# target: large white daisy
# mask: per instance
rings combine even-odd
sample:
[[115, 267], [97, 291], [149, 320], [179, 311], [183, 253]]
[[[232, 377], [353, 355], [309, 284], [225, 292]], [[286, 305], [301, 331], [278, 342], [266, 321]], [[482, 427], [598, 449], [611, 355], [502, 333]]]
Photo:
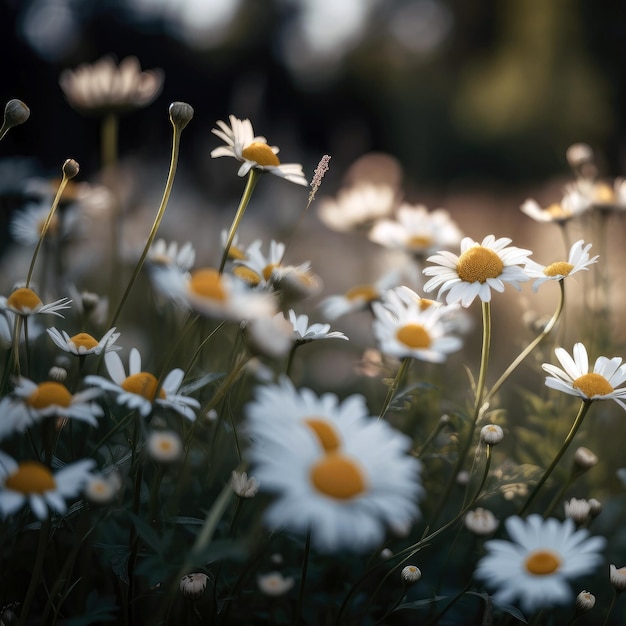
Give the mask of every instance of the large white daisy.
[[55, 328], [50, 328], [46, 329], [51, 340], [63, 351], [79, 356], [91, 354], [99, 355], [102, 351], [119, 350], [122, 348], [114, 345], [120, 335], [114, 326], [106, 332], [99, 341], [91, 335], [83, 332], [71, 336], [65, 331], [60, 331]]
[[4, 518], [9, 516], [28, 504], [38, 519], [43, 520], [48, 517], [48, 508], [62, 515], [67, 509], [65, 499], [76, 497], [91, 476], [90, 472], [95, 466], [95, 460], [87, 459], [70, 464], [53, 474], [47, 467], [37, 461], [26, 460], [19, 463], [5, 453], [0, 451], [0, 512]]
[[245, 176], [252, 168], [271, 173], [299, 185], [308, 186], [308, 181], [304, 175], [302, 165], [294, 163], [282, 164], [277, 155], [279, 148], [275, 146], [269, 146], [265, 137], [254, 135], [252, 124], [249, 119], [242, 120], [233, 115], [229, 115], [230, 126], [221, 120], [216, 123], [219, 128], [211, 130], [215, 135], [224, 141], [226, 145], [214, 149], [211, 153], [212, 158], [224, 156], [232, 157], [243, 163], [238, 171], [238, 176]]
[[439, 287], [438, 298], [447, 292], [446, 303], [451, 304], [460, 302], [466, 308], [478, 297], [485, 303], [491, 300], [491, 289], [500, 292], [504, 292], [505, 282], [520, 290], [520, 283], [530, 279], [521, 266], [527, 262], [530, 250], [509, 246], [511, 239], [507, 238], [496, 239], [494, 235], [487, 235], [480, 244], [467, 236], [461, 241], [460, 256], [448, 251], [442, 251], [427, 260], [439, 265], [426, 267], [422, 272], [428, 276], [434, 276], [423, 286], [426, 293]]
[[[420, 482], [420, 463], [407, 453], [411, 444], [408, 438], [392, 429], [388, 424], [367, 415], [361, 398], [353, 396], [340, 405], [331, 393], [316, 399], [312, 391], [300, 392], [303, 401], [299, 404], [291, 391], [284, 393], [275, 388], [274, 395], [281, 403], [270, 403], [261, 398], [266, 410], [253, 409], [248, 413], [255, 433], [259, 432], [262, 419], [264, 432], [261, 440], [254, 440], [249, 452], [254, 468], [254, 474], [263, 489], [275, 492], [277, 497], [265, 512], [265, 521], [269, 528], [286, 530], [304, 534], [310, 531], [313, 544], [321, 551], [331, 552], [342, 549], [365, 550], [379, 544], [384, 538], [387, 526], [396, 530], [405, 529], [420, 515], [416, 503], [423, 491]], [[331, 422], [319, 417], [328, 417], [329, 407], [339, 414]], [[302, 412], [304, 406], [311, 412], [308, 424]]]
[[0, 440], [15, 432], [22, 433], [29, 427], [47, 417], [58, 417], [66, 419], [74, 419], [85, 422], [93, 426], [97, 426], [97, 419], [103, 415], [103, 409], [92, 400], [101, 394], [99, 389], [87, 389], [73, 394], [62, 384], [56, 381], [46, 381], [38, 384], [24, 377], [19, 377], [16, 382], [14, 390], [0, 401]]
[[410, 300], [401, 296], [394, 290], [389, 290], [381, 302], [371, 303], [374, 315], [373, 330], [381, 351], [386, 354], [400, 358], [409, 357], [424, 361], [439, 363], [444, 362], [449, 354], [462, 348], [462, 340], [450, 334], [446, 318], [446, 308], [435, 304], [422, 308], [418, 299]]
[[87, 384], [92, 384], [117, 394], [117, 402], [130, 408], [138, 410], [141, 415], [145, 417], [151, 413], [155, 405], [169, 408], [190, 420], [195, 420], [196, 416], [194, 409], [198, 409], [201, 405], [196, 399], [183, 395], [179, 392], [184, 376], [183, 370], [179, 368], [174, 369], [164, 378], [160, 388], [157, 378], [151, 373], [142, 370], [141, 356], [137, 348], [132, 348], [129, 357], [129, 371], [127, 375], [120, 356], [115, 352], [107, 352], [104, 358], [107, 369], [112, 381], [100, 376], [90, 375], [84, 378]]
[[546, 266], [544, 266], [529, 259], [526, 264], [524, 269], [530, 278], [536, 278], [533, 284], [532, 288], [535, 293], [545, 281], [559, 281], [582, 270], [588, 270], [588, 266], [596, 262], [598, 258], [598, 254], [590, 259], [589, 251], [592, 244], [585, 245], [583, 240], [579, 240], [571, 246], [567, 261], [558, 261]]
[[21, 287], [14, 290], [8, 297], [0, 296], [0, 309], [6, 310], [18, 315], [25, 317], [40, 314], [52, 314], [62, 318], [64, 316], [58, 311], [70, 308], [71, 301], [64, 297], [47, 304], [44, 304], [40, 298], [32, 289], [25, 287]]
[[604, 356], [597, 357], [592, 371], [589, 370], [589, 362], [587, 350], [582, 343], [576, 343], [573, 348], [573, 358], [562, 347], [556, 348], [555, 354], [563, 369], [551, 364], [544, 363], [542, 367], [549, 375], [545, 381], [546, 386], [586, 400], [613, 400], [626, 410], [626, 388], [617, 388], [626, 381], [626, 364], [622, 364], [622, 357], [608, 358]]
[[484, 543], [488, 553], [477, 565], [475, 577], [484, 581], [488, 588], [496, 588], [494, 599], [496, 603], [508, 604], [519, 598], [521, 608], [530, 613], [542, 608], [566, 603], [572, 600], [572, 590], [566, 582], [570, 579], [589, 574], [604, 560], [600, 553], [606, 543], [603, 537], [590, 537], [586, 529], [576, 530], [572, 519], [562, 522], [554, 518], [544, 519], [539, 515], [531, 515], [525, 520], [516, 516], [508, 518], [505, 523], [507, 532], [513, 541], [494, 539]]

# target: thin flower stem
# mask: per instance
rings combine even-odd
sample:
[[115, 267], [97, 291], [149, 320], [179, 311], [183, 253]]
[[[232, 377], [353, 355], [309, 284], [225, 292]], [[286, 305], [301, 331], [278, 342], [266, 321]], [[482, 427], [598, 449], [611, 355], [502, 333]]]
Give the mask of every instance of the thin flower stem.
[[552, 316], [545, 326], [541, 333], [524, 349], [508, 367], [505, 371], [491, 388], [485, 396], [484, 402], [489, 402], [508, 378], [513, 372], [535, 348], [552, 330], [560, 318], [564, 308], [565, 296], [564, 279], [559, 280], [560, 294], [560, 298], [556, 309]]
[[401, 381], [408, 370], [411, 363], [411, 357], [405, 357], [402, 362], [390, 386], [384, 403], [379, 413], [378, 419], [382, 419], [386, 413], [400, 384]]
[[293, 622], [294, 626], [299, 626], [301, 619], [302, 608], [303, 602], [305, 585], [306, 581], [308, 564], [310, 554], [311, 540], [311, 533], [310, 528], [306, 535], [302, 564], [300, 584], [296, 603], [294, 619]]
[[569, 432], [559, 450], [551, 463], [533, 489], [525, 503], [519, 511], [520, 516], [525, 512], [533, 501], [544, 484], [560, 460], [572, 441], [584, 419], [592, 403], [591, 400], [586, 399], [581, 402], [579, 411]]
[[120, 302], [109, 324], [109, 328], [114, 327], [140, 273], [151, 246], [155, 238], [166, 209], [173, 185], [178, 163], [179, 154], [180, 140], [182, 129], [177, 124], [173, 124], [173, 130], [172, 149], [170, 165], [167, 179], [162, 199], [145, 246], [140, 258], [134, 269], [133, 273]]
[[249, 173], [246, 185], [238, 208], [230, 228], [222, 256], [219, 268], [219, 273], [222, 274], [227, 261], [230, 249], [236, 233], [252, 195], [254, 189], [259, 178], [259, 172], [253, 167]]
[[607, 626], [609, 618], [612, 612], [618, 598], [621, 592], [617, 589], [614, 589], [614, 593], [610, 604], [606, 613], [605, 618], [603, 622], [603, 626]]

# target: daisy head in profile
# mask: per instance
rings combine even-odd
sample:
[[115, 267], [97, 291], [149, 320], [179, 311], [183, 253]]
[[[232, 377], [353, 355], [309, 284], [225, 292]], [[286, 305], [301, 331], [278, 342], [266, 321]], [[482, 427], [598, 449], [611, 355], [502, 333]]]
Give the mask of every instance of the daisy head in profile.
[[561, 225], [582, 214], [588, 210], [590, 206], [590, 202], [585, 195], [575, 188], [571, 188], [565, 193], [560, 202], [554, 202], [542, 208], [536, 200], [532, 199], [526, 199], [520, 208], [523, 213], [538, 223], [555, 223]]
[[496, 604], [510, 604], [518, 599], [521, 609], [531, 614], [540, 609], [567, 603], [572, 600], [573, 594], [567, 581], [593, 572], [603, 559], [600, 552], [606, 543], [603, 537], [590, 537], [587, 529], [576, 530], [574, 522], [569, 518], [562, 522], [554, 518], [544, 519], [539, 515], [531, 515], [526, 520], [516, 516], [507, 518], [505, 525], [511, 541], [493, 539], [483, 544], [488, 553], [477, 565], [474, 576], [485, 582], [488, 588], [496, 590], [493, 597]]
[[0, 514], [4, 517], [12, 515], [28, 504], [38, 520], [46, 520], [50, 509], [60, 515], [67, 511], [66, 499], [73, 498], [79, 495], [83, 487], [91, 477], [91, 471], [95, 466], [94, 459], [87, 459], [67, 465], [53, 474], [50, 469], [38, 461], [28, 460], [18, 462], [0, 450]]
[[277, 155], [279, 151], [278, 147], [268, 145], [266, 138], [262, 136], [255, 136], [252, 125], [249, 119], [240, 119], [233, 115], [229, 115], [230, 125], [220, 120], [212, 131], [216, 136], [223, 140], [226, 145], [214, 149], [211, 153], [212, 158], [224, 156], [232, 157], [242, 163], [238, 171], [238, 175], [243, 177], [249, 173], [251, 169], [267, 172], [299, 185], [308, 186], [308, 180], [304, 175], [302, 165], [295, 163], [281, 163]]
[[46, 304], [44, 303], [33, 289], [26, 287], [18, 287], [8, 297], [0, 296], [0, 309], [4, 310], [23, 317], [27, 317], [42, 314], [51, 314], [60, 317], [64, 317], [59, 311], [70, 308], [71, 299], [66, 298], [62, 298]]
[[490, 302], [492, 289], [503, 293], [506, 283], [513, 285], [516, 289], [520, 290], [520, 283], [530, 280], [523, 267], [532, 251], [510, 246], [511, 239], [507, 238], [496, 239], [494, 235], [487, 235], [480, 244], [466, 236], [461, 242], [460, 256], [446, 250], [426, 259], [437, 265], [426, 267], [422, 272], [427, 276], [433, 276], [424, 286], [424, 291], [429, 292], [439, 288], [438, 298], [447, 292], [446, 299], [447, 304], [459, 303], [467, 308], [477, 296], [482, 302]]
[[626, 410], [626, 388], [617, 388], [626, 381], [626, 364], [622, 363], [622, 357], [609, 358], [601, 355], [597, 358], [590, 372], [587, 350], [582, 343], [575, 343], [572, 356], [564, 349], [560, 347], [555, 350], [555, 354], [563, 368], [545, 363], [541, 366], [549, 375], [545, 381], [546, 386], [568, 394], [576, 396], [587, 402], [598, 400], [613, 400]]
[[71, 336], [65, 331], [60, 331], [55, 328], [50, 328], [46, 329], [51, 340], [63, 351], [79, 356], [83, 356], [91, 354], [98, 355], [103, 351], [118, 350], [122, 348], [114, 345], [120, 335], [114, 326], [106, 332], [99, 341], [88, 333], [82, 332]]
[[127, 374], [120, 356], [115, 352], [107, 352], [104, 357], [107, 370], [111, 380], [100, 376], [92, 375], [85, 377], [85, 382], [116, 394], [118, 404], [126, 406], [130, 409], [135, 409], [144, 417], [150, 416], [155, 406], [159, 406], [171, 409], [190, 420], [195, 420], [196, 416], [195, 411], [200, 407], [200, 403], [195, 399], [181, 394], [180, 389], [184, 376], [183, 369], [177, 368], [168, 373], [161, 383], [152, 373], [142, 370], [142, 362], [140, 353], [136, 348], [132, 348], [129, 357], [129, 370]]
[[557, 261], [545, 266], [529, 259], [526, 264], [524, 269], [530, 278], [535, 278], [532, 288], [535, 293], [543, 283], [549, 281], [561, 281], [570, 276], [582, 270], [588, 271], [589, 266], [597, 262], [598, 256], [590, 257], [589, 252], [592, 244], [585, 244], [582, 239], [573, 244], [569, 252], [568, 261]]

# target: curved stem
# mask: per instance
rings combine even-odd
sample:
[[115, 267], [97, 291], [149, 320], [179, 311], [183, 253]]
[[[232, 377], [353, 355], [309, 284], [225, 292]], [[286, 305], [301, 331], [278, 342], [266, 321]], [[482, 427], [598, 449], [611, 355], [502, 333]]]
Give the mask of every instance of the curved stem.
[[259, 177], [258, 171], [253, 167], [249, 173], [247, 182], [238, 208], [230, 228], [222, 256], [219, 268], [219, 274], [223, 273], [224, 268], [228, 258], [229, 252], [237, 230], [240, 224]]
[[560, 292], [560, 298], [556, 309], [552, 316], [545, 326], [541, 333], [525, 348], [507, 368], [488, 392], [485, 397], [485, 402], [489, 402], [491, 398], [495, 395], [502, 385], [514, 371], [535, 348], [552, 330], [560, 318], [564, 308], [565, 296], [564, 281], [562, 278], [559, 282]]
[[612, 612], [618, 598], [620, 594], [620, 590], [616, 589], [615, 588], [614, 592], [610, 605], [606, 613], [605, 618], [603, 622], [603, 626], [607, 626], [609, 618]]
[[528, 508], [560, 460], [572, 441], [584, 419], [592, 403], [592, 400], [583, 400], [578, 413], [570, 430], [559, 450], [551, 463], [533, 489], [525, 503], [518, 513], [522, 515]]
[[405, 357], [402, 362], [390, 386], [384, 403], [379, 413], [378, 419], [382, 419], [387, 411], [399, 386], [402, 379], [408, 370], [411, 362], [411, 357]]
[[156, 236], [160, 224], [165, 212], [172, 188], [177, 168], [180, 142], [181, 131], [174, 123], [173, 130], [172, 151], [169, 171], [162, 199], [141, 257], [136, 265], [133, 273], [115, 313], [108, 327], [110, 328], [114, 326], [125, 304], [142, 268], [151, 246]]

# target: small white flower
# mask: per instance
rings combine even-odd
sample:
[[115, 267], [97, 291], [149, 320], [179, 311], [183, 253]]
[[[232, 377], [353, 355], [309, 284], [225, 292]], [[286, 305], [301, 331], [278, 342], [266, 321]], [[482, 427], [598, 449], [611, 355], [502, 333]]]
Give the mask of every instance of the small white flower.
[[540, 223], [554, 223], [561, 224], [585, 212], [589, 207], [589, 202], [581, 193], [574, 190], [570, 190], [563, 197], [560, 203], [553, 203], [542, 209], [540, 205], [533, 199], [528, 199], [521, 205], [521, 211], [534, 220]]
[[588, 270], [589, 266], [597, 261], [598, 255], [591, 258], [588, 252], [591, 247], [591, 244], [584, 245], [584, 240], [579, 240], [571, 247], [567, 261], [558, 261], [546, 266], [541, 265], [530, 259], [527, 262], [524, 269], [530, 278], [535, 278], [532, 288], [535, 293], [543, 283], [550, 280], [559, 281], [582, 270]]
[[0, 296], [0, 309], [2, 309], [24, 317], [40, 314], [52, 314], [62, 318], [64, 316], [58, 311], [70, 308], [70, 301], [65, 297], [44, 305], [39, 297], [31, 288], [21, 287], [14, 290], [8, 297]]
[[499, 521], [491, 511], [480, 507], [470, 511], [465, 515], [464, 521], [465, 527], [473, 533], [480, 536], [493, 534], [499, 525]]
[[183, 451], [183, 444], [178, 434], [172, 431], [153, 431], [148, 435], [146, 444], [148, 452], [154, 460], [164, 463], [170, 463], [179, 459]]
[[591, 515], [591, 505], [587, 500], [583, 499], [572, 498], [564, 503], [564, 513], [566, 518], [570, 518], [577, 524], [583, 524], [589, 520]]
[[285, 356], [293, 346], [293, 332], [290, 323], [279, 313], [272, 317], [259, 317], [244, 324], [245, 331], [245, 335], [248, 347], [253, 354], [265, 356], [271, 358], [279, 358]]
[[194, 409], [198, 409], [201, 405], [196, 399], [180, 394], [179, 390], [184, 377], [184, 371], [179, 368], [172, 370], [164, 379], [160, 387], [157, 378], [152, 374], [142, 370], [140, 353], [136, 348], [132, 348], [129, 357], [129, 372], [127, 377], [122, 360], [116, 352], [107, 352], [104, 357], [107, 370], [112, 381], [100, 376], [90, 375], [84, 378], [87, 384], [92, 384], [117, 394], [117, 403], [138, 410], [142, 416], [146, 417], [153, 411], [154, 404], [171, 409], [190, 420], [195, 420], [196, 416]]
[[[50, 202], [46, 199], [40, 204], [30, 204], [21, 211], [15, 213], [9, 225], [10, 231], [15, 240], [22, 245], [36, 245], [40, 239], [43, 226], [50, 212]], [[72, 207], [68, 207], [61, 216], [56, 211], [48, 225], [47, 236], [53, 238], [57, 236], [64, 239], [80, 232], [81, 223], [80, 214]]]
[[603, 537], [590, 537], [586, 529], [576, 530], [573, 521], [568, 519], [563, 522], [553, 518], [544, 519], [539, 515], [531, 515], [525, 520], [515, 516], [507, 518], [505, 526], [512, 541], [494, 539], [486, 542], [484, 546], [488, 554], [480, 560], [475, 572], [475, 577], [484, 581], [489, 588], [495, 588], [494, 601], [499, 604], [509, 604], [519, 597], [521, 609], [530, 613], [539, 609], [567, 603], [573, 596], [567, 580], [591, 573], [603, 560], [600, 552], [606, 543]]
[[564, 369], [551, 364], [543, 364], [542, 368], [551, 375], [546, 377], [545, 385], [553, 389], [588, 400], [613, 400], [626, 410], [626, 388], [616, 388], [626, 381], [626, 364], [622, 364], [622, 358], [618, 357], [608, 358], [602, 355], [596, 359], [593, 369], [590, 373], [587, 350], [582, 343], [575, 343], [573, 350], [573, 358], [562, 348], [557, 348], [554, 353]]
[[191, 573], [182, 577], [179, 584], [179, 588], [185, 597], [191, 599], [196, 599], [200, 597], [204, 594], [209, 578], [205, 573]]
[[617, 568], [614, 564], [610, 564], [610, 581], [614, 588], [619, 591], [623, 591], [626, 590], [626, 566], [619, 568]]
[[272, 572], [267, 574], [257, 576], [257, 583], [261, 591], [266, 595], [274, 597], [282, 596], [290, 590], [294, 586], [295, 582], [294, 577], [286, 577], [278, 572]]
[[95, 461], [91, 459], [82, 460], [68, 465], [54, 474], [45, 466], [37, 461], [23, 461], [19, 463], [5, 453], [0, 451], [0, 513], [5, 517], [12, 515], [28, 503], [35, 516], [41, 520], [47, 519], [49, 508], [62, 515], [67, 509], [65, 499], [76, 497], [90, 477], [90, 471], [95, 467]]
[[114, 327], [108, 330], [98, 342], [92, 335], [82, 332], [75, 335], [71, 336], [65, 331], [60, 331], [53, 327], [47, 329], [47, 333], [55, 344], [62, 350], [78, 356], [82, 356], [90, 354], [99, 355], [102, 351], [119, 350], [122, 348], [114, 345], [120, 335]]
[[179, 248], [178, 243], [173, 241], [168, 244], [162, 239], [158, 239], [151, 246], [147, 257], [147, 261], [154, 264], [167, 265], [175, 265], [183, 271], [188, 271], [193, 265], [195, 261], [195, 250], [190, 242], [187, 242]]
[[422, 573], [420, 569], [413, 565], [408, 565], [403, 568], [401, 572], [401, 578], [404, 583], [408, 585], [412, 584], [420, 580], [422, 576]]
[[591, 593], [583, 589], [576, 598], [575, 605], [576, 613], [579, 614], [585, 613], [591, 610], [595, 606], [596, 600], [595, 596]]
[[230, 127], [223, 121], [216, 122], [219, 128], [211, 130], [215, 135], [224, 141], [226, 145], [214, 149], [211, 153], [212, 158], [224, 156], [232, 157], [243, 163], [238, 171], [238, 176], [245, 176], [253, 168], [270, 173], [299, 185], [308, 186], [308, 181], [304, 175], [302, 165], [294, 163], [282, 164], [277, 156], [279, 148], [275, 146], [269, 146], [265, 137], [261, 136], [254, 136], [252, 124], [248, 119], [241, 120], [234, 116], [229, 115]]
[[242, 498], [253, 498], [257, 493], [259, 488], [259, 484], [255, 477], [249, 475], [245, 472], [241, 472], [233, 471], [231, 475], [231, 485], [233, 490], [236, 495]]
[[337, 339], [348, 340], [348, 337], [343, 333], [339, 331], [330, 331], [330, 324], [320, 323], [309, 324], [309, 316], [304, 314], [298, 315], [291, 308], [288, 313], [290, 323], [293, 329], [293, 339], [298, 342], [303, 343], [325, 339]]
[[234, 261], [235, 265], [233, 274], [255, 287], [258, 286], [265, 287], [270, 285], [273, 281], [273, 273], [281, 265], [285, 251], [285, 244], [272, 240], [270, 246], [267, 256], [261, 250], [263, 242], [260, 240], [255, 240], [245, 251], [244, 259]]
[[95, 474], [91, 475], [84, 487], [84, 495], [92, 502], [98, 504], [107, 504], [113, 500], [121, 488], [121, 479], [118, 472], [114, 471], [107, 474]]
[[521, 266], [527, 262], [530, 251], [509, 245], [512, 239], [506, 238], [495, 239], [494, 235], [487, 235], [480, 244], [466, 236], [461, 242], [461, 252], [460, 256], [444, 250], [426, 260], [439, 265], [426, 267], [422, 272], [428, 276], [434, 276], [423, 286], [426, 293], [439, 287], [438, 298], [448, 291], [445, 301], [449, 304], [460, 303], [467, 308], [477, 296], [483, 302], [491, 301], [491, 289], [500, 292], [504, 291], [506, 282], [520, 290], [520, 283], [530, 279]]

